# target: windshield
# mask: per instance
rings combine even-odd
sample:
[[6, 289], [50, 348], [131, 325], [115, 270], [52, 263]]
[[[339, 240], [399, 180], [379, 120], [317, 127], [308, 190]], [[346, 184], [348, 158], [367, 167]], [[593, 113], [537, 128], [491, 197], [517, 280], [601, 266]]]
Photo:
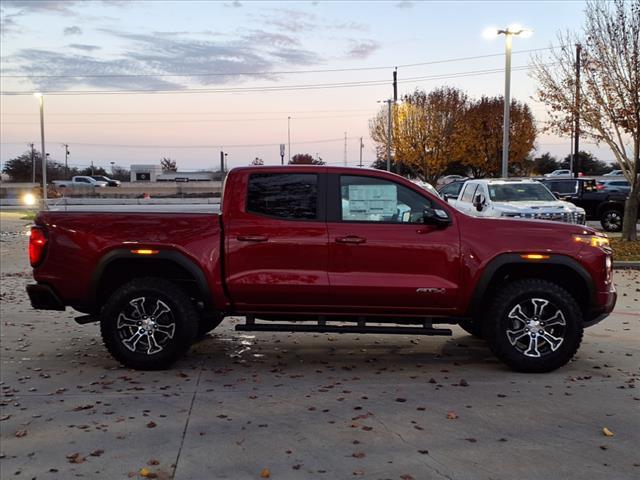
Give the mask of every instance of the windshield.
[[556, 197], [542, 184], [532, 183], [524, 183], [520, 184], [504, 184], [488, 185], [490, 199], [497, 202], [528, 201], [555, 201]]

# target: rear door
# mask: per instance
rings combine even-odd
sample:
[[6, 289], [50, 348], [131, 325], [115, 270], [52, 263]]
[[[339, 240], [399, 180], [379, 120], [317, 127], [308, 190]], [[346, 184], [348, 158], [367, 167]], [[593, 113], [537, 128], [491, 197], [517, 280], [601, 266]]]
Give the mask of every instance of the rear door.
[[426, 225], [422, 222], [424, 207], [431, 206], [441, 209], [453, 219], [453, 209], [438, 203], [417, 188], [387, 179], [364, 175], [343, 175], [333, 174], [329, 176], [328, 186], [329, 281], [331, 286], [331, 301], [342, 310], [367, 313], [421, 314], [443, 312], [455, 307], [459, 285], [459, 236], [456, 222], [444, 229]]
[[270, 172], [265, 168], [265, 173], [250, 173], [234, 188], [243, 188], [247, 196], [237, 205], [233, 205], [230, 214], [225, 218], [226, 254], [226, 274], [228, 290], [232, 300], [239, 310], [276, 311], [298, 310], [324, 303], [328, 297], [328, 252], [324, 202], [326, 177], [320, 167], [313, 173], [308, 169], [297, 172], [274, 171]]

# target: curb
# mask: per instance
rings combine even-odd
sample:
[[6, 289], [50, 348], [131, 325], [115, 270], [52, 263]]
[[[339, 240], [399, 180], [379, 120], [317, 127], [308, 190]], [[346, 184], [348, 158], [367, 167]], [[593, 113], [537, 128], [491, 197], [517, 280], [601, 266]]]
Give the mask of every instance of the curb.
[[640, 261], [614, 261], [613, 264], [613, 268], [616, 269], [625, 269], [640, 270]]

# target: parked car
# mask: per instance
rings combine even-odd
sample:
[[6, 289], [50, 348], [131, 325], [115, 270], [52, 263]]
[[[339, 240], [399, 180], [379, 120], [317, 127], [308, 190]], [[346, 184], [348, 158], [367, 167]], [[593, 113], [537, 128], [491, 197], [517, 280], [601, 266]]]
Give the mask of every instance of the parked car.
[[413, 180], [413, 183], [424, 189], [433, 195], [437, 197], [441, 198], [440, 194], [439, 193], [434, 186], [427, 182], [417, 180]]
[[448, 202], [457, 208], [471, 215], [485, 217], [496, 217], [539, 220], [550, 220], [583, 225], [586, 220], [585, 210], [568, 202], [559, 200], [541, 183], [531, 180], [499, 179], [475, 179], [466, 182], [458, 198]]
[[443, 186], [456, 181], [466, 180], [468, 177], [460, 175], [448, 175], [446, 176], [440, 177], [436, 182], [438, 187]]
[[540, 179], [556, 196], [583, 208], [586, 212], [587, 219], [600, 221], [602, 228], [610, 232], [617, 232], [622, 230], [624, 208], [627, 195], [622, 193], [598, 190], [596, 179], [584, 178], [554, 179]]
[[99, 188], [106, 187], [108, 184], [104, 181], [97, 180], [89, 176], [75, 176], [69, 181], [52, 181], [53, 185], [58, 188], [63, 188], [79, 186]]
[[555, 170], [552, 172], [544, 175], [544, 177], [548, 178], [559, 177], [571, 177], [572, 175], [571, 171], [566, 169], [562, 169], [560, 170]]
[[622, 170], [616, 169], [614, 169], [607, 173], [602, 176], [623, 176], [623, 174]]
[[609, 192], [614, 192], [623, 193], [629, 195], [631, 187], [629, 182], [626, 179], [610, 178], [608, 179], [597, 179], [597, 190], [603, 190]]
[[458, 180], [460, 181], [455, 181], [440, 187], [438, 191], [441, 197], [448, 201], [448, 200], [453, 199], [457, 199], [462, 188], [466, 180]]
[[612, 279], [612, 258], [607, 237], [592, 228], [568, 224], [471, 217], [402, 177], [385, 171], [323, 166], [261, 166], [231, 169], [226, 179], [221, 213], [150, 213], [41, 211], [36, 217], [29, 244], [29, 256], [36, 282], [26, 288], [35, 309], [63, 310], [69, 306], [85, 314], [77, 319], [77, 323], [99, 322], [104, 345], [114, 358], [131, 369], [165, 369], [186, 352], [198, 336], [217, 326], [225, 316], [244, 316], [246, 321], [235, 326], [238, 331], [271, 331], [441, 335], [452, 335], [452, 331], [432, 324], [455, 324], [487, 340], [494, 354], [513, 369], [529, 372], [547, 372], [568, 363], [580, 346], [584, 328], [601, 321], [613, 310], [617, 296]]
[[118, 180], [112, 179], [108, 177], [100, 175], [95, 175], [90, 177], [94, 179], [95, 180], [105, 182], [107, 183], [107, 186], [114, 187], [118, 187], [122, 183]]

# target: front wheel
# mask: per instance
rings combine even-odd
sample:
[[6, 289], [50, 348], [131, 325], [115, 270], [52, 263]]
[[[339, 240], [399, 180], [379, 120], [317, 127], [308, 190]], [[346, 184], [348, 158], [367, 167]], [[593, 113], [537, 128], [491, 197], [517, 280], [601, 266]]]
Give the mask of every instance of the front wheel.
[[190, 347], [198, 331], [198, 314], [185, 292], [173, 283], [165, 279], [148, 277], [133, 280], [118, 289], [108, 300], [101, 315], [101, 334], [106, 347], [113, 357], [127, 367], [144, 370], [157, 370], [167, 368], [185, 353]]
[[610, 209], [603, 212], [601, 216], [601, 225], [604, 230], [608, 232], [618, 232], [622, 230], [623, 217], [621, 211], [614, 209]]
[[547, 372], [557, 369], [570, 361], [579, 348], [583, 334], [583, 324], [581, 312], [574, 298], [563, 288], [549, 281], [537, 279], [525, 279], [515, 281], [504, 287], [494, 299], [484, 326], [484, 333], [491, 349], [498, 358], [514, 370], [534, 373]]

